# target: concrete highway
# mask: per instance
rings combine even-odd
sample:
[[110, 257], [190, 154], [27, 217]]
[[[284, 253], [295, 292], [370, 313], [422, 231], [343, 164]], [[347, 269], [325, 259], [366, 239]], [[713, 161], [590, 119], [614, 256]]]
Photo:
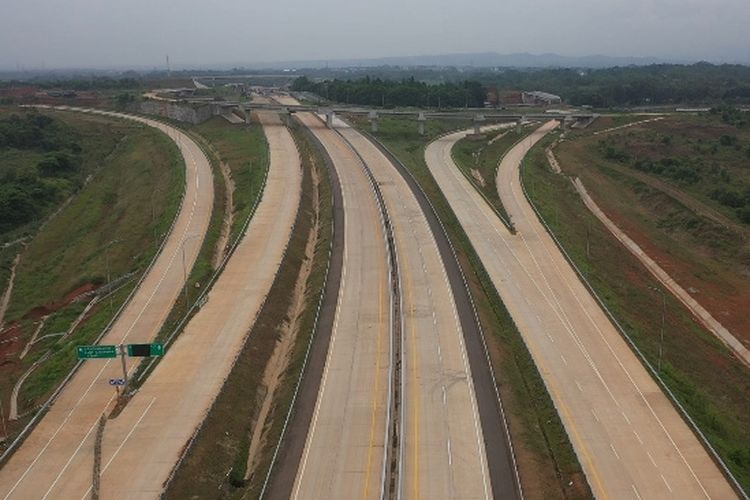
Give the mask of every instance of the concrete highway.
[[447, 135], [430, 144], [426, 151], [427, 164], [460, 221], [518, 327], [542, 375], [596, 497], [601, 498], [733, 498], [737, 496], [698, 440], [642, 365], [574, 272], [541, 224], [523, 194], [519, 179], [519, 163], [530, 147], [555, 125], [550, 123], [539, 129], [508, 153], [500, 165], [497, 182], [500, 196], [517, 230], [513, 236], [452, 162], [451, 148], [465, 133]]
[[325, 147], [339, 175], [345, 214], [343, 266], [333, 330], [318, 397], [292, 492], [292, 498], [379, 498], [382, 492], [385, 464], [386, 425], [391, 392], [392, 294], [389, 263], [384, 228], [373, 191], [356, 155], [335, 131], [326, 128], [320, 120], [311, 113], [297, 115]]
[[407, 183], [390, 162], [367, 138], [337, 119], [334, 126], [366, 162], [380, 188], [392, 223], [399, 271], [402, 305], [402, 399], [399, 498], [428, 499], [471, 498], [493, 498], [485, 447], [462, 329], [452, 291], [437, 244], [422, 209]]
[[[123, 376], [119, 359], [98, 359], [84, 362], [28, 437], [0, 471], [0, 497], [21, 499], [59, 497], [58, 490], [65, 482], [61, 480], [82, 452], [91, 454], [98, 419], [105, 412], [111, 409], [115, 400], [115, 393], [107, 380]], [[186, 165], [186, 185], [184, 198], [180, 211], [161, 251], [133, 296], [113, 326], [99, 343], [110, 344], [147, 342], [154, 338], [181, 292], [184, 283], [182, 258], [184, 249], [185, 264], [189, 270], [196, 258], [208, 225], [213, 204], [213, 183], [210, 165], [199, 147], [187, 136], [174, 128], [159, 122], [143, 118], [96, 111], [105, 115], [136, 120], [163, 131], [178, 144]], [[87, 467], [89, 482], [93, 465], [90, 461]]]

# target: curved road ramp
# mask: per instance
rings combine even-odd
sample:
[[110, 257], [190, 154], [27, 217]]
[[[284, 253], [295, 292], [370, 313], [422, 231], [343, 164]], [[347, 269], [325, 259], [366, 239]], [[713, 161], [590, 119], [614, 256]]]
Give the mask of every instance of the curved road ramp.
[[[120, 362], [117, 358], [83, 363], [65, 386], [47, 412], [19, 448], [0, 471], [0, 497], [5, 498], [64, 498], [61, 489], [67, 485], [67, 473], [85, 463], [87, 483], [91, 484], [94, 443], [99, 417], [112, 408], [115, 401], [115, 392], [107, 380], [122, 377]], [[184, 252], [185, 265], [192, 267], [196, 259], [209, 223], [213, 202], [213, 183], [210, 165], [200, 148], [186, 135], [174, 128], [154, 120], [115, 113], [75, 108], [59, 108], [75, 111], [101, 114], [117, 118], [132, 119], [161, 130], [177, 143], [184, 159], [186, 168], [186, 184], [182, 205], [169, 234], [158, 255], [144, 276], [138, 288], [111, 328], [101, 340], [101, 344], [149, 343], [157, 334], [182, 289], [184, 282], [182, 257]]]
[[456, 167], [451, 156], [451, 148], [465, 133], [450, 134], [431, 143], [426, 150], [426, 160], [429, 168], [463, 226], [518, 327], [542, 375], [596, 497], [601, 498], [703, 498], [728, 499], [738, 496], [703, 446], [644, 367], [573, 270], [540, 222], [524, 195], [519, 176], [519, 165], [528, 150], [556, 125], [548, 122], [510, 150], [499, 167], [497, 182], [500, 197], [518, 232], [512, 236], [489, 206]]
[[[106, 423], [101, 441], [100, 474], [100, 497], [105, 498], [154, 498], [158, 497], [190, 439], [204, 418], [238, 354], [274, 279], [290, 236], [300, 197], [301, 173], [299, 158], [291, 136], [275, 115], [262, 115], [261, 119], [269, 143], [271, 160], [265, 192], [246, 232], [208, 296], [206, 303], [192, 319], [158, 366], [118, 417]], [[94, 462], [94, 431], [89, 430], [105, 409], [106, 405], [88, 404], [63, 408], [65, 421], [41, 435], [35, 431], [11, 461], [0, 473], [3, 498], [86, 498], [91, 494]], [[118, 375], [101, 373], [89, 380], [89, 393], [107, 384], [107, 377]], [[207, 179], [201, 179], [200, 185], [212, 190], [210, 172], [206, 161]], [[83, 364], [99, 370], [100, 363]], [[179, 143], [193, 143], [183, 136]], [[35, 448], [26, 453], [27, 443]], [[110, 397], [112, 389], [108, 387], [105, 396]]]

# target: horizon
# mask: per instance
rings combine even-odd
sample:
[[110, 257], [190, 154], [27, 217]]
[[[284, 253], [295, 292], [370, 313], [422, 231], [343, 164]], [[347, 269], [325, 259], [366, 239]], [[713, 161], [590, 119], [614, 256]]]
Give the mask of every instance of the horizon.
[[[424, 54], [411, 54], [374, 57], [348, 57], [344, 58], [252, 61], [198, 62], [172, 62], [170, 57], [170, 71], [181, 72], [193, 70], [200, 71], [225, 71], [234, 69], [261, 70], [281, 70], [340, 69], [378, 67], [448, 67], [482, 69], [496, 67], [526, 69], [549, 69], [562, 68], [602, 69], [627, 66], [676, 65], [688, 66], [703, 63], [719, 66], [724, 65], [750, 66], [750, 60], [738, 60], [661, 58], [654, 56], [614, 56], [606, 54], [589, 54], [575, 55], [552, 52], [523, 52], [503, 53], [495, 51], [480, 51], [478, 52], [455, 52]], [[0, 64], [0, 72], [7, 74], [73, 72], [107, 72], [122, 73], [130, 71], [141, 72], [156, 72], [167, 71], [166, 54], [161, 64], [76, 66], [50, 66], [43, 64], [36, 66], [27, 66], [19, 63], [13, 66], [4, 66]], [[493, 56], [501, 58], [514, 58], [525, 57], [531, 59], [552, 58], [571, 61], [567, 64], [535, 64], [531, 63], [516, 65], [473, 64], [470, 60], [462, 63], [408, 62], [404, 60], [435, 59], [441, 58], [468, 59], [479, 56]], [[584, 60], [612, 61], [612, 64], [597, 64], [590, 66], [571, 63]]]

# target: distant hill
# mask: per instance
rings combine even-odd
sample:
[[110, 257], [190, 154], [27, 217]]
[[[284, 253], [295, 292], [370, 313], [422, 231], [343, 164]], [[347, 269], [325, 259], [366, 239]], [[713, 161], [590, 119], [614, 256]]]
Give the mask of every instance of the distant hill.
[[662, 59], [646, 57], [616, 57], [601, 55], [595, 55], [576, 57], [550, 53], [544, 54], [517, 53], [511, 54], [501, 54], [493, 52], [479, 53], [409, 56], [357, 59], [315, 60], [305, 61], [293, 61], [251, 64], [246, 66], [252, 68], [312, 68], [333, 67], [422, 66], [490, 67], [546, 68], [553, 67], [600, 68], [635, 65], [640, 66], [669, 62], [686, 62], [684, 61], [669, 61]]

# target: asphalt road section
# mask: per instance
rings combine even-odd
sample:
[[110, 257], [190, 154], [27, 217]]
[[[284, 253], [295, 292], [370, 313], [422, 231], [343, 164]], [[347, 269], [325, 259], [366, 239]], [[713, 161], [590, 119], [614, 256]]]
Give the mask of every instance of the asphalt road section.
[[[0, 497], [25, 499], [60, 496], [54, 490], [61, 485], [62, 477], [84, 448], [91, 453], [97, 423], [101, 415], [112, 407], [115, 397], [114, 389], [108, 383], [109, 379], [123, 377], [119, 359], [98, 359], [84, 362], [24, 442], [0, 471]], [[164, 245], [133, 296], [111, 329], [101, 340], [100, 344], [140, 343], [151, 341], [158, 332], [181, 291], [184, 283], [183, 256], [185, 265], [189, 270], [195, 261], [207, 229], [213, 204], [213, 180], [209, 162], [200, 149], [189, 137], [171, 126], [149, 119], [114, 113], [76, 109], [119, 118], [132, 119], [161, 130], [177, 143], [186, 164], [186, 188], [182, 205]], [[87, 470], [89, 483], [93, 466], [89, 461]]]
[[484, 440], [462, 328], [445, 267], [430, 226], [420, 205], [406, 181], [382, 152], [364, 136], [339, 120], [334, 120], [335, 128], [359, 154], [370, 170], [381, 191], [392, 224], [400, 278], [402, 306], [402, 398], [399, 497], [439, 499], [458, 498], [493, 498]]
[[334, 322], [326, 361], [315, 407], [290, 498], [380, 498], [384, 481], [387, 420], [390, 392], [392, 325], [392, 295], [389, 264], [383, 223], [374, 193], [357, 156], [334, 130], [329, 129], [314, 115], [305, 113], [297, 116], [323, 145], [332, 161], [340, 181], [344, 214], [344, 245], [343, 264]]
[[497, 180], [500, 197], [518, 232], [512, 236], [492, 210], [456, 167], [451, 156], [451, 148], [465, 133], [450, 134], [431, 143], [426, 150], [426, 163], [464, 228], [524, 338], [539, 369], [583, 467], [595, 496], [602, 498], [735, 498], [736, 494], [701, 444], [634, 354], [574, 272], [541, 224], [523, 194], [519, 178], [519, 165], [526, 152], [555, 125], [551, 123], [542, 127], [509, 151], [499, 167]]

